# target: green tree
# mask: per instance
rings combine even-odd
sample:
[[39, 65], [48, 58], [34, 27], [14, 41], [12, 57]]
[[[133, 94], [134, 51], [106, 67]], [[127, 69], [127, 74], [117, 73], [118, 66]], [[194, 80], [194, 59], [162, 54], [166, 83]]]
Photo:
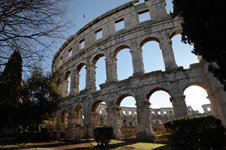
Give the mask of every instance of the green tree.
[[20, 53], [21, 52], [15, 51], [14, 52], [10, 57], [6, 65], [4, 70], [0, 76], [0, 117], [1, 115], [0, 123], [1, 121], [0, 127], [4, 126], [6, 123], [9, 116], [10, 115], [14, 115], [14, 113], [17, 107], [17, 104], [20, 99], [20, 95], [22, 80], [22, 59]]
[[25, 81], [24, 87], [22, 91], [22, 103], [19, 104], [18, 114], [17, 119], [17, 124], [22, 126], [25, 127], [30, 126], [28, 127], [36, 126], [40, 124], [45, 120], [51, 117], [52, 114], [57, 108], [59, 93], [59, 89], [56, 83], [56, 79], [57, 75], [55, 74], [47, 73], [45, 74], [42, 69], [38, 68], [34, 68], [32, 72], [30, 77]]
[[213, 73], [213, 74], [224, 86], [224, 90], [226, 90], [226, 71], [225, 73], [226, 65], [226, 60], [225, 62], [226, 55], [225, 40], [226, 30], [225, 26], [226, 26], [225, 18], [226, 10], [226, 0], [219, 0], [215, 1], [211, 0], [173, 0], [174, 9], [173, 16], [178, 16], [183, 17], [183, 21], [182, 25], [183, 29], [182, 37], [182, 41], [186, 43], [193, 44], [194, 48], [192, 52], [197, 55], [201, 55], [209, 64], [209, 71]]

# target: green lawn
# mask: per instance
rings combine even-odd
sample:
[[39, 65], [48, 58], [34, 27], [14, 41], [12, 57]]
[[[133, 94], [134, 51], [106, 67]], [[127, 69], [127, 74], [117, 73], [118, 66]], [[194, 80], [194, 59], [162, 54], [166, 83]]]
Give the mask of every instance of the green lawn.
[[[170, 148], [165, 144], [153, 143], [137, 142], [127, 141], [111, 140], [108, 146], [106, 146], [106, 149], [117, 150], [124, 150], [133, 149], [140, 150], [138, 149], [143, 150], [170, 150]], [[97, 146], [97, 143], [95, 142], [90, 143], [95, 147]]]

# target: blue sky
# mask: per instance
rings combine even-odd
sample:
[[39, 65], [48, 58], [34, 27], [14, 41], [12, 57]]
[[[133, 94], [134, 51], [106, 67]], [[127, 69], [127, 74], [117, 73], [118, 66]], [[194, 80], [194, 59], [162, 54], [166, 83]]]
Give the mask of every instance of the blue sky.
[[[130, 1], [131, 0], [67, 0], [67, 11], [68, 19], [72, 19], [73, 27], [64, 34], [68, 36], [72, 35], [88, 23], [97, 17], [105, 13], [110, 10]], [[163, 59], [159, 48], [159, 44], [155, 42], [148, 42], [142, 47], [143, 53], [145, 72], [149, 72], [157, 70], [165, 70], [164, 68]], [[184, 44], [180, 42], [182, 36], [178, 35], [172, 39], [174, 53], [176, 62], [178, 66], [183, 66], [184, 68], [188, 68], [189, 64], [198, 62], [197, 57], [191, 53], [192, 46]], [[206, 94], [205, 90], [199, 87], [189, 87], [185, 92], [186, 98], [186, 102], [187, 106], [192, 106], [194, 110], [202, 111], [200, 106], [203, 104], [209, 103], [209, 100], [206, 99], [207, 94]], [[118, 79], [121, 80], [125, 79], [132, 75], [132, 62], [130, 53], [128, 48], [120, 51], [117, 57]], [[169, 100], [170, 96], [166, 93], [162, 91], [158, 91], [153, 94], [150, 99], [151, 104], [152, 108], [169, 107], [173, 107]], [[97, 67], [97, 71], [96, 75], [97, 79], [97, 89], [99, 89], [99, 84], [104, 83], [106, 79], [105, 73], [105, 66], [104, 57], [98, 60], [96, 67]], [[121, 106], [135, 106], [135, 101], [132, 97], [128, 97], [122, 101]], [[85, 68], [82, 68], [81, 73], [80, 71], [81, 76], [79, 86], [80, 90], [84, 89], [85, 85]], [[167, 6], [166, 5], [167, 12], [172, 11], [172, 4], [171, 0], [166, 0]], [[66, 41], [62, 40], [62, 44]]]

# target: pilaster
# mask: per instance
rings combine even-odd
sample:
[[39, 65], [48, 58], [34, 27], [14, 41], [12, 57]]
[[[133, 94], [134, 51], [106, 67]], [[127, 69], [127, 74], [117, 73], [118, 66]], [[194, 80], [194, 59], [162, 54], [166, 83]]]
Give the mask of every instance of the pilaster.
[[121, 121], [121, 117], [120, 110], [121, 110], [118, 106], [114, 105], [113, 106], [109, 106], [107, 109], [108, 116], [107, 125], [108, 126], [113, 128], [113, 132], [116, 139], [123, 139], [123, 135], [121, 133], [120, 129], [122, 125]]
[[143, 61], [141, 48], [138, 46], [136, 40], [132, 40], [131, 43], [131, 49], [130, 51], [132, 55], [133, 71], [134, 72], [133, 75], [139, 74], [143, 74], [144, 72], [144, 66]]
[[165, 32], [167, 31], [164, 31], [160, 33], [160, 39], [161, 39], [160, 43], [160, 47], [162, 51], [163, 58], [165, 66], [165, 70], [167, 71], [169, 70], [173, 70], [177, 68], [178, 67], [175, 61], [175, 59], [172, 47], [172, 42], [167, 33]]
[[109, 82], [113, 82], [117, 81], [116, 65], [116, 59], [115, 57], [110, 55], [109, 53], [106, 57], [105, 62], [106, 60], [106, 83]]
[[154, 142], [156, 140], [156, 136], [152, 129], [151, 116], [150, 103], [145, 96], [141, 95], [136, 97], [137, 101], [136, 106], [137, 104], [137, 125], [138, 123], [137, 140], [140, 141], [145, 141]]
[[96, 74], [95, 65], [91, 64], [89, 64], [88, 66], [87, 64], [86, 70], [86, 74], [87, 72], [86, 77], [86, 89], [90, 91], [91, 91], [91, 92], [96, 90], [96, 83], [95, 85], [96, 78]]
[[187, 111], [187, 107], [185, 103], [185, 96], [183, 95], [180, 96], [172, 97], [171, 96], [170, 100], [172, 103], [174, 111], [174, 114], [175, 118], [179, 118], [184, 117], [188, 115]]

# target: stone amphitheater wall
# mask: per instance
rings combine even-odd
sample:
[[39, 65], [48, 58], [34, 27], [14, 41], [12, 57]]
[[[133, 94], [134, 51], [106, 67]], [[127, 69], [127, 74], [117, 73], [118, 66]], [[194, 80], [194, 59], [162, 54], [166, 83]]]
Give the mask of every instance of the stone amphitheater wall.
[[[120, 102], [127, 96], [134, 96], [137, 108], [137, 139], [143, 141], [154, 141], [155, 135], [152, 129], [149, 97], [156, 91], [161, 90], [165, 91], [171, 96], [170, 100], [173, 106], [174, 114], [176, 118], [186, 116], [187, 112], [184, 93], [183, 93], [186, 88], [192, 85], [197, 85], [203, 87], [206, 91], [211, 104], [213, 115], [221, 120], [222, 124], [226, 126], [225, 92], [217, 80], [208, 72], [207, 65], [202, 58], [198, 64], [191, 64], [189, 69], [185, 69], [177, 66], [174, 56], [171, 38], [182, 31], [181, 22], [181, 18], [173, 18], [166, 13], [165, 4], [165, 0], [144, 0], [146, 2], [136, 5], [137, 0], [130, 2], [116, 8], [98, 17], [86, 25], [66, 41], [57, 52], [52, 61], [52, 72], [60, 71], [61, 76], [58, 81], [61, 94], [61, 101], [59, 105], [60, 109], [56, 113], [56, 122], [52, 129], [57, 132], [58, 138], [61, 132], [66, 132], [66, 138], [75, 138], [78, 124], [85, 126], [84, 133], [87, 133], [87, 137], [91, 137], [93, 128], [97, 127], [97, 116], [96, 109], [101, 102], [106, 102], [107, 120], [106, 126], [112, 126], [114, 130], [114, 134], [117, 139], [124, 138], [120, 131], [122, 124]], [[141, 46], [149, 41], [155, 41], [159, 43], [165, 66], [165, 70], [160, 70], [147, 73], [144, 73], [144, 67]], [[119, 51], [124, 48], [129, 48], [131, 53], [133, 68], [133, 74], [127, 79], [119, 81], [117, 77], [116, 56]], [[105, 57], [106, 69], [106, 82], [100, 85], [100, 89], [96, 91], [96, 63], [100, 57]], [[86, 84], [83, 90], [79, 89], [79, 72], [84, 65], [86, 69]], [[143, 22], [139, 22], [139, 13], [148, 12], [152, 18]], [[117, 22], [124, 22], [124, 28], [117, 31], [115, 30]], [[103, 36], [97, 40], [96, 35], [101, 31]], [[69, 76], [71, 80], [70, 85], [68, 85]]]

